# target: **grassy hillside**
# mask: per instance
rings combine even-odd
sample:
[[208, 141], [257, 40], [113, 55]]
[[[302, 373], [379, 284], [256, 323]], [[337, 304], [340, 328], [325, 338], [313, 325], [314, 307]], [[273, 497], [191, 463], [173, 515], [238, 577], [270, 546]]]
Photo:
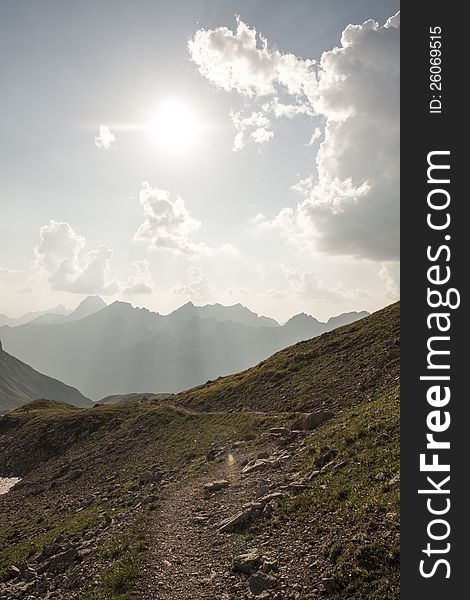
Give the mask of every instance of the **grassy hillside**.
[[[141, 516], [133, 511], [149, 488], [139, 489], [137, 485], [140, 475], [158, 466], [169, 481], [197, 473], [205, 464], [207, 455], [213, 443], [224, 445], [245, 437], [251, 439], [280, 421], [274, 418], [250, 415], [189, 415], [166, 407], [129, 404], [96, 406], [89, 409], [81, 409], [57, 402], [35, 401], [0, 418], [0, 473], [4, 476], [20, 476], [24, 479], [6, 495], [0, 497], [0, 577], [6, 566], [30, 560], [45, 544], [58, 543], [66, 547], [94, 528], [104, 512], [112, 516], [123, 513], [123, 520], [130, 529]], [[89, 498], [94, 501], [77, 513], [80, 503]], [[99, 559], [98, 554], [90, 557], [90, 563]], [[116, 550], [116, 560], [121, 555]]]
[[[198, 553], [228, 555], [221, 577], [227, 579], [233, 553], [265, 548], [281, 564], [278, 576], [299, 591], [299, 600], [327, 596], [335, 600], [398, 600], [399, 569], [399, 304], [395, 304], [357, 323], [278, 353], [251, 370], [212, 382], [153, 405], [133, 402], [77, 408], [58, 402], [34, 401], [0, 418], [0, 476], [23, 476], [23, 480], [0, 499], [0, 576], [12, 563], [24, 568], [44, 546], [55, 544], [62, 550], [78, 547], [81, 553], [63, 575], [38, 580], [37, 585], [53, 586], [78, 581], [77, 586], [59, 597], [81, 600], [130, 600], [152, 543], [148, 535], [161, 526], [159, 510], [173, 486], [195, 486], [196, 509], [202, 501], [201, 476], [227, 464], [237, 485], [224, 502], [235, 502], [236, 494], [246, 493], [239, 503], [251, 500], [258, 486], [266, 479], [276, 490], [293, 484], [296, 491], [284, 497], [269, 519], [257, 519], [246, 530], [220, 539], [217, 525], [228, 509], [219, 503], [214, 516], [214, 537]], [[335, 416], [316, 430], [287, 440], [279, 449], [267, 434], [270, 427], [287, 426], [297, 418], [299, 410], [330, 408]], [[243, 476], [242, 466], [254, 456], [279, 455], [286, 451], [288, 456], [269, 471]], [[179, 535], [209, 530], [189, 521], [173, 529]], [[229, 599], [246, 598], [243, 578]], [[141, 484], [143, 478], [158, 471], [158, 483]], [[222, 452], [220, 462], [208, 460], [214, 448]]]
[[397, 385], [399, 374], [399, 302], [357, 322], [324, 334], [314, 339], [299, 343], [279, 352], [256, 366], [240, 373], [222, 378], [174, 396], [172, 402], [203, 410], [229, 410], [290, 411], [323, 409], [340, 410], [366, 402]]
[[70, 403], [79, 406], [91, 405], [91, 401], [82, 395], [77, 389], [65, 384], [60, 381], [42, 374], [26, 364], [2, 350], [0, 342], [0, 414], [3, 414], [37, 398], [47, 398]]

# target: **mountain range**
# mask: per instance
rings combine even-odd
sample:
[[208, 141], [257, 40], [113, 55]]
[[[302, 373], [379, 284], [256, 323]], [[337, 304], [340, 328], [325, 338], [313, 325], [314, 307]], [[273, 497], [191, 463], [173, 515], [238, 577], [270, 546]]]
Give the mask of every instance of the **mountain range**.
[[46, 317], [47, 320], [48, 315], [57, 315], [59, 318], [67, 316], [70, 312], [62, 305], [57, 305], [56, 307], [49, 309], [38, 311], [29, 312], [22, 316], [18, 318], [12, 318], [4, 314], [0, 314], [0, 326], [7, 325], [12, 327], [19, 326], [37, 319], [41, 319], [41, 317]]
[[198, 307], [189, 302], [168, 315], [162, 315], [144, 308], [135, 308], [129, 303], [117, 301], [107, 306], [99, 297], [88, 297], [71, 314], [49, 317], [45, 315], [28, 323], [13, 327], [6, 325], [0, 327], [0, 338], [9, 352], [39, 371], [76, 387], [89, 397], [95, 400], [111, 395], [151, 390], [155, 393], [173, 393], [252, 366], [279, 350], [297, 342], [315, 337], [336, 327], [364, 317], [366, 312], [346, 313], [322, 322], [306, 314], [294, 316], [282, 326], [273, 319], [258, 315], [240, 304], [227, 307], [219, 304]]
[[57, 380], [40, 373], [21, 361], [4, 351], [0, 341], [0, 414], [10, 411], [32, 400], [43, 398], [65, 402], [80, 407], [91, 406], [91, 401], [83, 396], [78, 390]]

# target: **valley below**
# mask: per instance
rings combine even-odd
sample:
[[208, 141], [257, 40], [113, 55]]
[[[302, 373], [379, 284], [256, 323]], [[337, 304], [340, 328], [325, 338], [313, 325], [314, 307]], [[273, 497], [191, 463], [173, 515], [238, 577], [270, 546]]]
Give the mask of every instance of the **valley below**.
[[0, 477], [21, 479], [0, 497], [0, 599], [152, 600], [306, 600], [325, 597], [335, 600], [398, 600], [399, 592], [399, 304], [394, 304], [365, 318], [289, 346], [245, 371], [222, 377], [172, 395], [157, 394], [146, 402], [132, 396], [80, 407], [49, 399], [33, 399], [0, 418]]

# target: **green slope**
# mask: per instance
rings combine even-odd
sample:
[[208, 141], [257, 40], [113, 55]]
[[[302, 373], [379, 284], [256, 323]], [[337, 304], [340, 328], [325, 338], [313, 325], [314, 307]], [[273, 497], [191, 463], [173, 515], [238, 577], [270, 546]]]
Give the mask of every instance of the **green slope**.
[[314, 339], [299, 343], [277, 353], [254, 367], [231, 376], [221, 378], [174, 396], [171, 402], [202, 410], [237, 410], [281, 411], [310, 410], [328, 408], [334, 411], [363, 403], [397, 385], [399, 374], [399, 303], [395, 303], [359, 321], [324, 334]]
[[[332, 450], [335, 464], [314, 475], [295, 497], [285, 499], [270, 522], [257, 522], [240, 539], [240, 543], [256, 546], [269, 540], [268, 548], [282, 548], [283, 560], [298, 570], [303, 589], [311, 589], [326, 577], [335, 584], [328, 597], [334, 600], [399, 600], [399, 304], [394, 304], [357, 323], [282, 351], [252, 369], [182, 393], [155, 405], [133, 403], [95, 406], [89, 409], [79, 409], [55, 402], [35, 401], [0, 419], [0, 473], [25, 477], [14, 492], [0, 498], [0, 571], [9, 564], [23, 561], [58, 537], [68, 543], [96, 526], [102, 513], [125, 514], [124, 541], [112, 541], [112, 560], [106, 563], [106, 576], [131, 587], [136, 576], [147, 525], [135, 521], [134, 505], [142, 504], [142, 497], [131, 495], [140, 474], [157, 463], [172, 480], [193, 477], [208, 468], [206, 457], [212, 445], [232, 444], [246, 438], [254, 452], [265, 447], [267, 428], [289, 424], [295, 417], [294, 411], [321, 408], [332, 409], [336, 416], [306, 437], [304, 451], [296, 456], [295, 471], [304, 477], [317, 470], [318, 458]], [[100, 495], [100, 501], [78, 512], [64, 510], [63, 506], [75, 506], [92, 494]], [[78, 595], [82, 600], [97, 599], [116, 600], [123, 597], [112, 586], [99, 596]], [[94, 552], [85, 561], [91, 571], [103, 558]], [[132, 569], [122, 575], [131, 548]], [[21, 517], [23, 513], [36, 515], [34, 520]]]
[[84, 406], [91, 405], [91, 401], [85, 397], [75, 388], [67, 385], [58, 380], [42, 374], [4, 351], [0, 342], [0, 415], [8, 412], [32, 400], [43, 398], [65, 402], [78, 406]]

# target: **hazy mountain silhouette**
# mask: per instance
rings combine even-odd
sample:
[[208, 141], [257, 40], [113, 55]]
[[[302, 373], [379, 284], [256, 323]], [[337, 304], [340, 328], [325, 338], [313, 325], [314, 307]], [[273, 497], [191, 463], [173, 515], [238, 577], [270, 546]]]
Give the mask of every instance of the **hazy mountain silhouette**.
[[0, 343], [0, 414], [10, 411], [34, 399], [44, 398], [66, 402], [78, 406], [84, 406], [91, 405], [91, 401], [83, 396], [78, 390], [57, 380], [42, 374], [3, 350], [1, 342]]
[[224, 322], [229, 320], [238, 323], [253, 327], [275, 327], [280, 326], [278, 322], [270, 317], [260, 316], [239, 303], [230, 306], [226, 306], [216, 303], [211, 305], [195, 306], [191, 301], [184, 305], [173, 312], [172, 315], [182, 318], [186, 317], [189, 318], [196, 316], [203, 318], [212, 318], [218, 321]]
[[40, 311], [29, 312], [19, 318], [12, 318], [0, 313], [0, 326], [6, 325], [12, 327], [16, 327], [27, 323], [46, 324], [52, 324], [61, 323], [78, 320], [97, 312], [108, 305], [98, 296], [88, 296], [78, 305], [76, 309], [72, 311], [68, 310], [61, 304], [53, 308]]
[[30, 321], [31, 323], [42, 324], [53, 324], [76, 321], [95, 313], [108, 305], [98, 296], [88, 296], [78, 305], [76, 309], [69, 313], [65, 314], [59, 314], [54, 312], [43, 314], [36, 318]]
[[107, 304], [100, 297], [95, 295], [96, 296], [89, 296], [84, 299], [72, 313], [67, 317], [67, 321], [75, 321], [91, 315], [99, 311], [107, 306]]
[[[0, 335], [7, 350], [40, 371], [75, 385], [91, 398], [96, 399], [113, 394], [138, 393], [150, 390], [157, 392], [176, 392], [212, 379], [250, 367], [279, 350], [294, 343], [315, 337], [329, 330], [332, 326], [305, 314], [297, 315], [281, 326], [267, 317], [260, 317], [241, 305], [226, 307], [219, 305], [196, 307], [190, 303], [166, 316], [123, 302], [115, 302], [82, 319], [50, 324], [29, 323], [15, 328], [0, 327]], [[368, 315], [364, 312], [337, 316], [337, 322], [351, 322]]]
[[360, 318], [364, 318], [368, 313], [364, 311], [360, 313], [354, 312], [343, 313], [337, 316], [329, 318], [326, 324], [327, 332], [337, 328], [350, 323]]
[[0, 326], [7, 325], [13, 327], [21, 325], [32, 321], [39, 318], [54, 314], [61, 318], [66, 316], [69, 311], [62, 305], [58, 305], [53, 308], [40, 311], [29, 312], [19, 318], [12, 318], [0, 313]]

